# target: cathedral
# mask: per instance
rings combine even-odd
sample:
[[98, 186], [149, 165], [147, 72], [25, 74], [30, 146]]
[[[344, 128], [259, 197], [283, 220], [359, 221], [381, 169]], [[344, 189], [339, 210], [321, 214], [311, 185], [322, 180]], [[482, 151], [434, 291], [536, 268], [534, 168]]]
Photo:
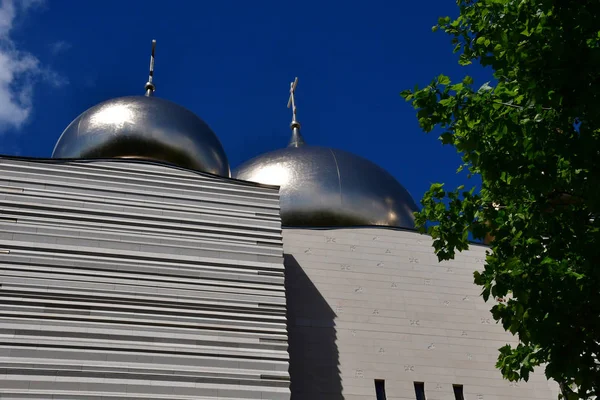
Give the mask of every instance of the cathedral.
[[154, 50], [145, 95], [114, 98], [87, 109], [65, 128], [49, 159], [0, 156], [0, 399], [46, 400], [197, 399], [392, 400], [507, 400], [556, 399], [558, 388], [539, 371], [527, 382], [506, 382], [495, 367], [499, 347], [516, 340], [495, 323], [471, 276], [484, 265], [486, 245], [474, 244], [451, 261], [440, 263], [433, 252], [431, 238], [414, 230], [413, 212], [419, 209], [410, 194], [393, 176], [373, 162], [344, 150], [313, 145], [302, 135], [296, 107], [297, 79], [290, 84], [291, 136], [288, 146], [263, 154], [231, 170], [225, 150], [209, 125], [185, 107], [154, 96]]

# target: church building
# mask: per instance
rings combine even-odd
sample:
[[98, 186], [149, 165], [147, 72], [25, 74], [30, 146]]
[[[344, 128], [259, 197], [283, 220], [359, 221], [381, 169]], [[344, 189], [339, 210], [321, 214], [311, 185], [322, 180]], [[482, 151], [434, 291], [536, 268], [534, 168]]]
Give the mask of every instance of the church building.
[[154, 50], [145, 96], [115, 97], [84, 111], [61, 133], [50, 159], [0, 156], [0, 399], [5, 400], [206, 400], [210, 399], [335, 400], [522, 400], [557, 398], [557, 387], [538, 372], [527, 382], [512, 383], [504, 380], [495, 366], [499, 347], [516, 340], [494, 321], [473, 280], [473, 271], [483, 268], [487, 246], [475, 244], [452, 261], [440, 263], [433, 252], [431, 238], [415, 231], [413, 212], [419, 209], [410, 194], [395, 178], [372, 161], [340, 149], [312, 145], [302, 137], [296, 106], [296, 80], [290, 85], [291, 131], [290, 145], [253, 158], [232, 170], [220, 141], [209, 125], [185, 107], [154, 96]]

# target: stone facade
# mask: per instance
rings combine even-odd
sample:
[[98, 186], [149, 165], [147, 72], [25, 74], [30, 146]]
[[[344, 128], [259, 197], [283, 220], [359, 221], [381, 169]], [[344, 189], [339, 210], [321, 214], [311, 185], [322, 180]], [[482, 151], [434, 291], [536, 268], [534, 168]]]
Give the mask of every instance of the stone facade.
[[89, 399], [289, 399], [289, 383], [283, 260], [278, 190], [150, 163], [126, 161], [65, 162], [0, 158], [0, 399]]
[[480, 297], [480, 288], [473, 284], [473, 271], [481, 267], [485, 256], [485, 247], [474, 245], [451, 262], [439, 263], [432, 250], [430, 237], [415, 232], [381, 228], [345, 228], [328, 230], [306, 229], [284, 229], [284, 242], [292, 400], [371, 400], [376, 398], [375, 380], [384, 380], [387, 400], [416, 400], [415, 382], [424, 383], [426, 400], [456, 400], [452, 385], [462, 385], [465, 400], [506, 400], [557, 399], [556, 387], [545, 379], [541, 373], [533, 375], [528, 383], [513, 383], [503, 380], [495, 365], [498, 348], [515, 339], [492, 320], [488, 305]]

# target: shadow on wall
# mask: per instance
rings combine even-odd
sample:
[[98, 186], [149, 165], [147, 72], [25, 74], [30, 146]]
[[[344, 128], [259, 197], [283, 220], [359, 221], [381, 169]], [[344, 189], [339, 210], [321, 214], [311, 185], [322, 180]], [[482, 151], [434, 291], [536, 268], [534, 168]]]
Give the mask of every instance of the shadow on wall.
[[336, 341], [335, 314], [295, 258], [291, 255], [284, 255], [285, 275], [285, 283], [287, 307], [288, 348], [290, 359], [289, 371], [291, 380], [291, 400], [343, 400], [342, 385], [339, 367], [339, 356]]

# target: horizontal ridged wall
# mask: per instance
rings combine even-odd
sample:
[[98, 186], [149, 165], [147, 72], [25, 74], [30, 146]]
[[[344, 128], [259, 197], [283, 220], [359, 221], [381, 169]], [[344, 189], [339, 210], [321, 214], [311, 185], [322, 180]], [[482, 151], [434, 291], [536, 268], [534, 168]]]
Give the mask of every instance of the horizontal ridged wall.
[[290, 399], [282, 243], [278, 190], [151, 163], [118, 160], [58, 162], [54, 161], [0, 158], [0, 399]]

